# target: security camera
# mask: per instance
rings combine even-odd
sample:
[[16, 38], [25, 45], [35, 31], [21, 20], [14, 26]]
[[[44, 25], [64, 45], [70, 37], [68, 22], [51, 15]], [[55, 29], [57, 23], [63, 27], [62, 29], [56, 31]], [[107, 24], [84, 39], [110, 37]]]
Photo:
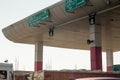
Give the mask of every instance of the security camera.
[[52, 28], [49, 28], [49, 35], [50, 37], [54, 36], [54, 27], [50, 27]]
[[89, 45], [95, 41], [93, 40], [89, 40], [88, 38], [87, 43]]

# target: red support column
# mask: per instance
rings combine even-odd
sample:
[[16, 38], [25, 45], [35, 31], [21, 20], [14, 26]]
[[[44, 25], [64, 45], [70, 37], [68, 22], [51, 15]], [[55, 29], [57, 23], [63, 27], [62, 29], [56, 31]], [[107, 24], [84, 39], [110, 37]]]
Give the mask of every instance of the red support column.
[[37, 61], [35, 61], [34, 70], [34, 71], [38, 71], [43, 70], [43, 68], [42, 65], [43, 67], [43, 62]]
[[90, 26], [89, 25], [90, 29], [90, 39], [91, 43], [90, 41], [90, 46], [91, 60], [91, 70], [101, 70], [102, 72], [102, 52], [101, 41], [102, 43], [101, 38], [101, 29], [100, 18], [98, 17], [99, 16], [94, 14], [89, 16]]
[[110, 72], [112, 71], [112, 66], [107, 66], [107, 71]]
[[107, 49], [106, 52], [107, 65], [107, 71], [110, 72], [112, 71], [113, 61], [113, 50], [111, 49]]
[[109, 20], [110, 20], [111, 16], [107, 16], [105, 19], [104, 25], [105, 23], [104, 31], [105, 29], [104, 33], [105, 31], [105, 37], [106, 43], [105, 41], [106, 49], [106, 60], [107, 64], [105, 65], [107, 65], [106, 69], [107, 67], [107, 72], [112, 72], [113, 60], [113, 43], [112, 39], [113, 41], [112, 36], [113, 36], [112, 33], [112, 25]]
[[91, 52], [91, 70], [102, 70], [102, 60], [101, 47], [92, 47], [90, 48]]
[[34, 71], [38, 71], [43, 70], [43, 43], [41, 42], [36, 42], [35, 47], [35, 60], [34, 67]]

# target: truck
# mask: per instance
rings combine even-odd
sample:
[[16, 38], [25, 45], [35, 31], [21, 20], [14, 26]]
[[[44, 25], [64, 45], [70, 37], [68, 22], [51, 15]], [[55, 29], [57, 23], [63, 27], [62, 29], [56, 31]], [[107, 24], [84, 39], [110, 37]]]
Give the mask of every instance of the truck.
[[9, 63], [0, 63], [0, 80], [14, 80], [13, 69], [13, 64]]

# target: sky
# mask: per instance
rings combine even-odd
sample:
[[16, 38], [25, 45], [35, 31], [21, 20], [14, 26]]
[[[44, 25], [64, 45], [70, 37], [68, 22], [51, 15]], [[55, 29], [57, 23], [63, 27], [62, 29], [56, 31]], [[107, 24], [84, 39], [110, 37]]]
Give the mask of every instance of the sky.
[[[14, 67], [14, 70], [22, 70], [33, 71], [34, 69], [34, 57], [35, 49], [34, 45], [25, 44], [15, 43], [11, 41], [10, 41], [3, 35], [2, 30], [4, 28], [32, 14], [38, 11], [55, 3], [59, 1], [61, 0], [58, 0], [23, 0], [0, 0], [0, 62], [4, 62], [4, 60], [8, 59], [9, 63], [13, 63]], [[49, 68], [53, 70], [68, 69], [90, 69], [90, 53], [89, 51], [79, 50], [68, 49], [51, 47], [45, 46], [44, 47], [43, 53], [44, 55], [43, 65], [44, 69], [48, 69]], [[119, 64], [120, 62], [120, 58], [119, 60], [120, 54], [120, 52], [116, 52], [114, 55], [114, 64]], [[107, 54], [103, 53], [103, 65], [105, 71], [106, 67], [106, 55]], [[28, 56], [29, 54], [29, 58]]]

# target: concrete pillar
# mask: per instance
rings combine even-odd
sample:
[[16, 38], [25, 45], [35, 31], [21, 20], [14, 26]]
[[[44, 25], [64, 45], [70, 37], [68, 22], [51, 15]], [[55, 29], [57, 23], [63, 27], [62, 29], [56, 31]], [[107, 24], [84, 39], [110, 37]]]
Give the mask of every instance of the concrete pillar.
[[34, 71], [38, 71], [43, 70], [43, 43], [41, 42], [36, 42], [35, 45], [35, 58]]
[[104, 28], [105, 32], [104, 30], [105, 34], [105, 38], [106, 42], [105, 41], [106, 47], [106, 57], [107, 61], [106, 59], [107, 63], [107, 70], [108, 72], [112, 71], [113, 59], [113, 46], [112, 33], [112, 26], [110, 25], [113, 25], [109, 22], [112, 22], [110, 20], [111, 16], [109, 16], [105, 18], [105, 20], [104, 24], [105, 24]]
[[108, 49], [106, 50], [107, 56], [106, 54], [107, 64], [107, 70], [108, 72], [112, 71], [113, 59], [113, 50], [112, 49]]
[[101, 26], [99, 17], [96, 15], [95, 18], [95, 23], [94, 24], [90, 24], [89, 28], [90, 26], [90, 40], [93, 40], [92, 44], [91, 42], [90, 45], [91, 61], [91, 70], [101, 70], [102, 72], [102, 54], [101, 41]]

